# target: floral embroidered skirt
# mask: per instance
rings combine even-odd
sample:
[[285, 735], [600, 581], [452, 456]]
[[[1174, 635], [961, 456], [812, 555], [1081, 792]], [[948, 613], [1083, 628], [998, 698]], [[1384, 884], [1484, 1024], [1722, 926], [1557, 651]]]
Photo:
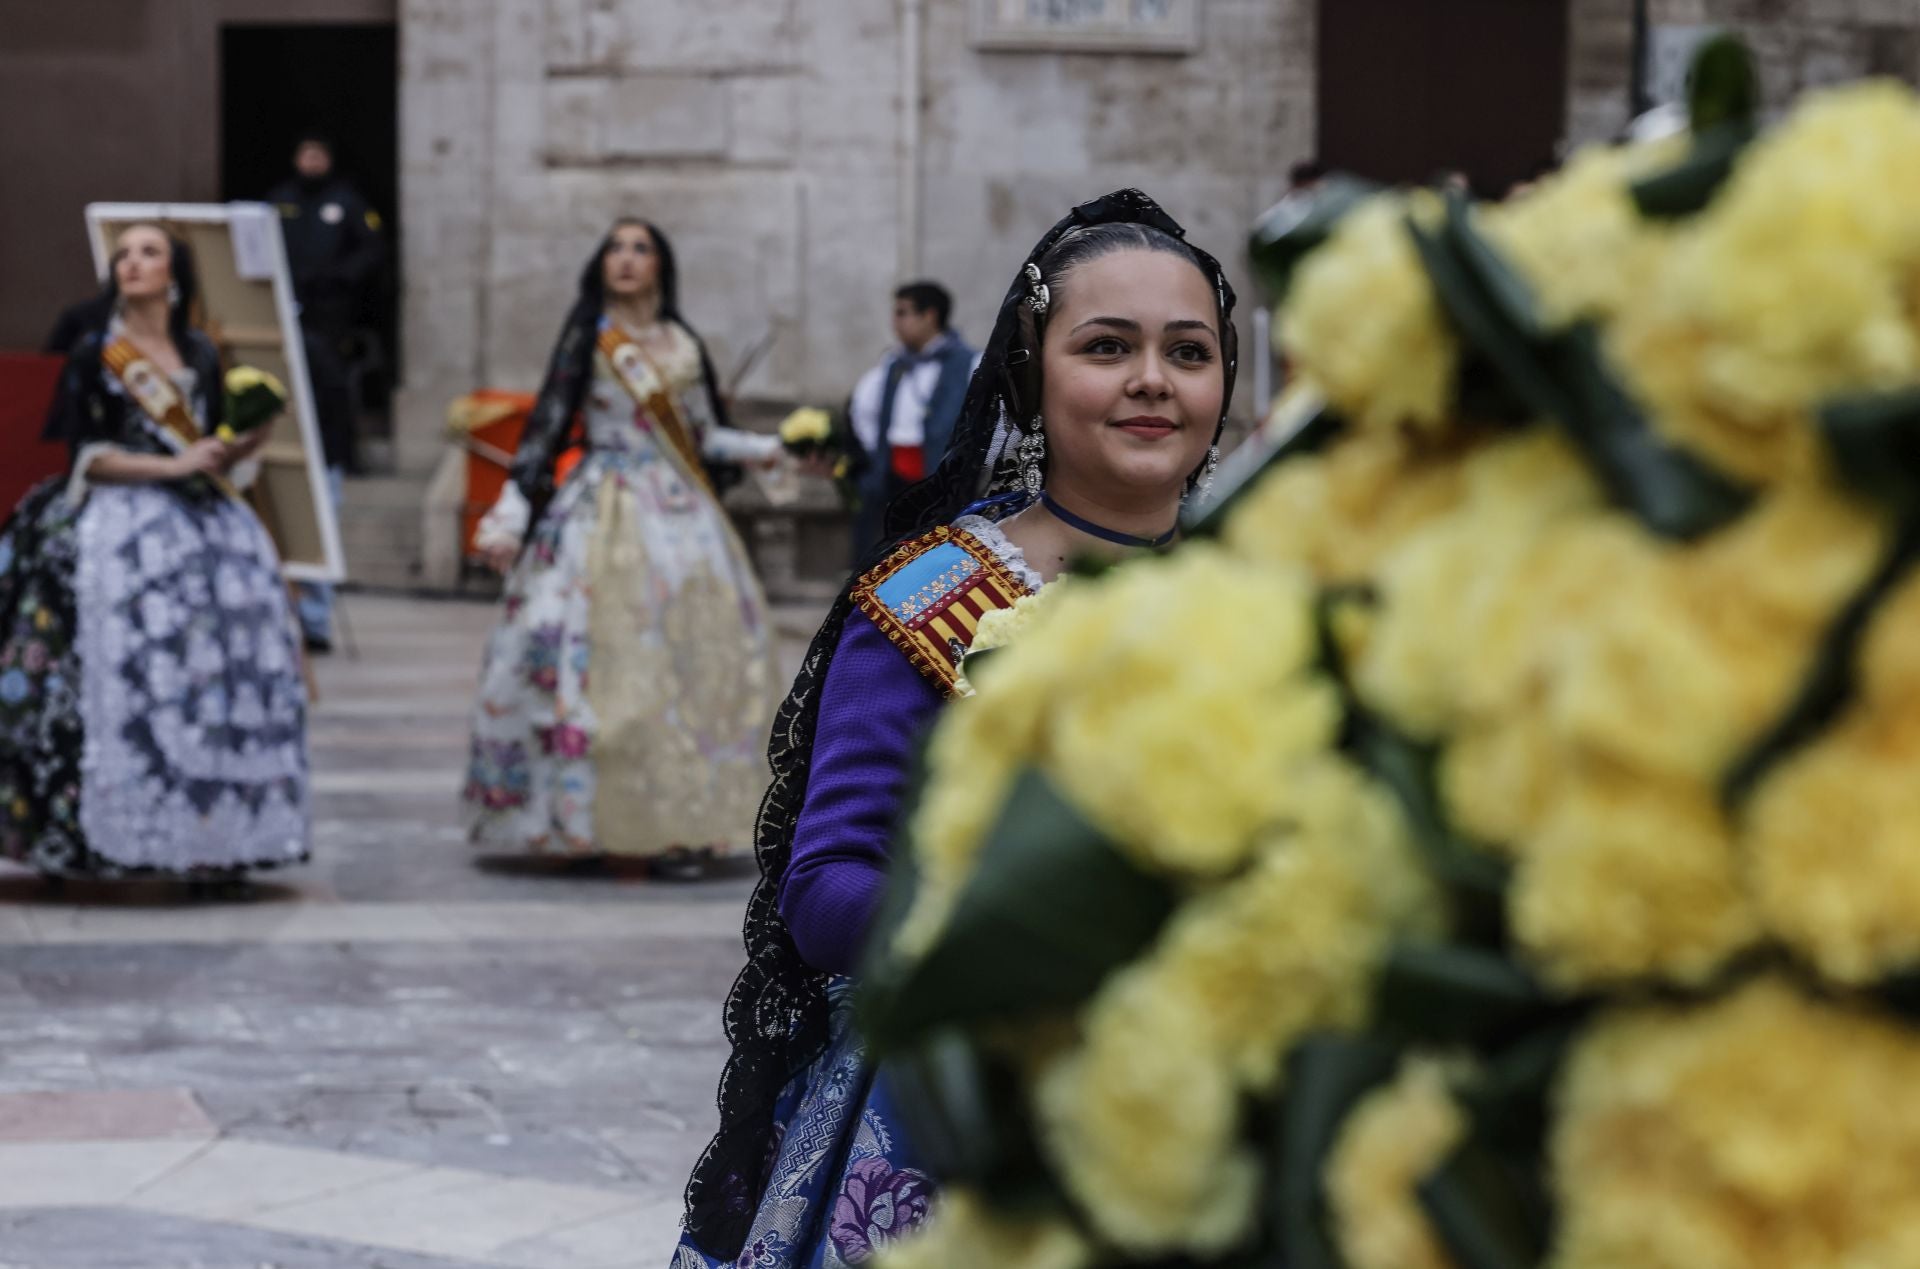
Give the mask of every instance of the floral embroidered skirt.
[[556, 854], [658, 856], [678, 847], [746, 851], [767, 777], [764, 755], [774, 697], [773, 643], [766, 605], [742, 545], [718, 504], [655, 455], [594, 451], [577, 467], [540, 518], [506, 584], [502, 615], [485, 652], [473, 721], [470, 766], [463, 794], [471, 839], [482, 847]]
[[935, 1185], [920, 1167], [896, 1120], [886, 1085], [867, 1059], [853, 1020], [851, 979], [836, 979], [830, 989], [832, 1012], [827, 1050], [786, 1088], [776, 1108], [771, 1170], [747, 1243], [735, 1262], [712, 1258], [684, 1235], [668, 1269], [836, 1269], [867, 1263], [885, 1245], [926, 1221]]
[[0, 531], [0, 852], [58, 876], [154, 872], [189, 874], [291, 863], [306, 858], [310, 827], [304, 688], [288, 601], [272, 544], [252, 512], [228, 500], [156, 485], [96, 486], [76, 506], [60, 479], [31, 490]]

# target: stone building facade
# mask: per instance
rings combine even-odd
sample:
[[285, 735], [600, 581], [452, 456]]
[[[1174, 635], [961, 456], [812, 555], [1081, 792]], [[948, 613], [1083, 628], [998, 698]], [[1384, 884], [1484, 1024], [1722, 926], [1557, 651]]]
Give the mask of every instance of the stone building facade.
[[[221, 197], [221, 131], [246, 104], [220, 100], [221, 32], [234, 25], [382, 22], [398, 26], [404, 376], [394, 437], [400, 478], [353, 494], [349, 531], [401, 563], [416, 558], [421, 482], [442, 456], [445, 404], [474, 386], [534, 387], [585, 257], [612, 216], [636, 210], [672, 233], [682, 262], [685, 309], [727, 370], [749, 344], [771, 331], [771, 352], [739, 387], [748, 414], [762, 419], [795, 403], [837, 404], [888, 341], [889, 291], [907, 277], [935, 276], [953, 287], [961, 330], [980, 339], [1015, 261], [1068, 204], [1126, 183], [1150, 190], [1233, 268], [1247, 304], [1240, 333], [1250, 354], [1253, 290], [1238, 261], [1248, 223], [1281, 192], [1288, 165], [1315, 153], [1329, 91], [1402, 92], [1399, 82], [1321, 83], [1323, 4], [1365, 10], [1383, 33], [1432, 0], [67, 0], [62, 5], [0, 5], [0, 170], [31, 174], [33, 197], [11, 200], [0, 245], [0, 347], [32, 347], [59, 307], [89, 285], [78, 214], [85, 200], [208, 201]], [[1920, 0], [1446, 0], [1462, 18], [1428, 59], [1442, 68], [1498, 41], [1474, 24], [1512, 7], [1565, 6], [1564, 98], [1550, 102], [1571, 144], [1613, 136], [1630, 117], [1636, 48], [1653, 46], [1656, 84], [1670, 87], [1676, 57], [1706, 28], [1739, 29], [1758, 52], [1766, 94], [1777, 105], [1805, 88], [1880, 73], [1920, 82]], [[1016, 49], [979, 37], [982, 13], [1086, 14], [1193, 13], [1192, 35], [1171, 51], [1115, 51], [1114, 41], [1069, 39]], [[1243, 372], [1238, 415], [1253, 415], [1252, 375]], [[359, 576], [403, 581], [407, 574], [356, 563]]]
[[[449, 397], [476, 385], [531, 386], [594, 238], [617, 212], [638, 211], [667, 228], [681, 257], [685, 308], [726, 369], [761, 334], [775, 336], [770, 353], [740, 387], [748, 403], [838, 402], [886, 343], [889, 289], [909, 276], [936, 276], [956, 291], [958, 325], [981, 337], [1013, 263], [1044, 226], [1072, 201], [1134, 183], [1162, 198], [1202, 244], [1235, 261], [1249, 221], [1281, 191], [1288, 164], [1315, 153], [1316, 11], [1314, 0], [1195, 0], [1197, 39], [1184, 54], [982, 48], [974, 25], [993, 0], [402, 0], [402, 190], [408, 230], [405, 313], [408, 371], [399, 438], [401, 466], [418, 470], [437, 454], [440, 410]], [[1920, 7], [1912, 0], [1642, 0], [1643, 30], [1656, 51], [1682, 49], [1691, 33], [1720, 25], [1743, 31], [1758, 52], [1769, 97], [1782, 102], [1806, 87], [1884, 72], [1920, 82]], [[1567, 0], [1566, 134], [1571, 145], [1615, 135], [1630, 117], [1637, 0]]]
[[535, 382], [586, 255], [613, 215], [636, 211], [670, 234], [681, 265], [683, 306], [725, 369], [763, 332], [775, 336], [770, 353], [740, 388], [750, 401], [838, 403], [887, 344], [891, 288], [911, 276], [934, 276], [952, 287], [962, 332], [983, 338], [1001, 289], [1032, 240], [1071, 203], [1131, 183], [1161, 197], [1201, 243], [1230, 259], [1253, 216], [1279, 194], [1287, 163], [1311, 152], [1314, 48], [1312, 0], [1203, 0], [1197, 47], [1187, 54], [984, 50], [973, 43], [976, 0], [735, 0], [403, 0], [402, 184], [408, 243], [406, 318], [409, 399], [401, 440], [403, 465], [430, 453], [439, 403], [479, 383], [524, 387]]
[[[1675, 91], [1689, 41], [1711, 30], [1739, 32], [1754, 52], [1767, 105], [1776, 111], [1808, 89], [1874, 76], [1892, 76], [1920, 86], [1920, 4], [1912, 0], [1644, 0], [1641, 6], [1651, 54], [1653, 89], [1666, 95]], [[1575, 143], [1610, 137], [1626, 120], [1635, 44], [1634, 0], [1571, 0], [1568, 136]]]

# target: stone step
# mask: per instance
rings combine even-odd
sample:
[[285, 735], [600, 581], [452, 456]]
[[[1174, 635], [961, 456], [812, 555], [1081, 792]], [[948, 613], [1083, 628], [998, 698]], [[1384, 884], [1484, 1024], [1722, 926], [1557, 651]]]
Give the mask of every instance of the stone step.
[[343, 550], [346, 556], [348, 578], [354, 585], [381, 588], [411, 588], [418, 583], [422, 531], [421, 510], [427, 486], [426, 477], [373, 476], [350, 479], [344, 483], [340, 519]]

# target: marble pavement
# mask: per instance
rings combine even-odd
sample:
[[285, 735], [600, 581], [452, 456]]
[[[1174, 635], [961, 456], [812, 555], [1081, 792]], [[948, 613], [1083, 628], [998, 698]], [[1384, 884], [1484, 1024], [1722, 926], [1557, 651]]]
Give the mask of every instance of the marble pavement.
[[[0, 873], [0, 1269], [481, 1269], [609, 1269], [663, 1265], [675, 1234], [680, 1187], [713, 1122], [712, 1092], [723, 1054], [717, 1005], [740, 959], [738, 924], [751, 877], [741, 869], [695, 882], [655, 881], [628, 867], [595, 870], [474, 855], [461, 838], [454, 799], [464, 757], [465, 712], [491, 609], [485, 605], [356, 594], [347, 600], [361, 656], [323, 659], [312, 731], [317, 814], [314, 862], [266, 877], [250, 901], [195, 903], [164, 883], [71, 884], [56, 892], [26, 872]], [[794, 663], [812, 614], [783, 613], [784, 653]]]

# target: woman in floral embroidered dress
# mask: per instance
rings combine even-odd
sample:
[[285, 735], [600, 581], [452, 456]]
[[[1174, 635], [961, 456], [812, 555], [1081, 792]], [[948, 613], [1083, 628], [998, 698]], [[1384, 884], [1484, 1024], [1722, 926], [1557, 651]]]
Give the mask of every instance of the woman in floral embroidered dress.
[[212, 436], [224, 398], [219, 360], [210, 342], [187, 324], [196, 282], [188, 249], [156, 225], [125, 229], [113, 255], [108, 323], [73, 347], [47, 429], [74, 448], [70, 473], [30, 490], [0, 531], [0, 851], [54, 876], [157, 872], [210, 881], [306, 857], [309, 835], [305, 695], [291, 614], [274, 547], [255, 515], [234, 496], [225, 475], [267, 440], [264, 427], [231, 444]]
[[771, 753], [774, 777], [759, 824], [760, 885], [748, 909], [747, 963], [726, 1006], [726, 1029], [733, 1048], [720, 1088], [720, 1130], [692, 1175], [684, 1233], [671, 1269], [710, 1269], [726, 1263], [770, 1269], [831, 1269], [858, 1264], [927, 1217], [934, 1184], [900, 1125], [885, 1079], [877, 1078], [852, 1025], [851, 983], [885, 886], [888, 851], [916, 738], [957, 688], [957, 661], [978, 616], [1049, 584], [1075, 555], [1143, 550], [1171, 541], [1183, 496], [1210, 473], [1234, 375], [1233, 296], [1216, 261], [1184, 241], [1183, 230], [1143, 194], [1128, 189], [1078, 207], [1043, 238], [1006, 294], [947, 456], [933, 477], [905, 493], [888, 514], [891, 537], [829, 615], [778, 718]]
[[[773, 705], [772, 633], [761, 588], [712, 486], [709, 462], [766, 466], [785, 461], [778, 439], [728, 428], [705, 348], [679, 315], [674, 258], [665, 236], [645, 221], [617, 221], [588, 264], [499, 501], [482, 521], [477, 542], [507, 577], [502, 616], [484, 655], [465, 794], [471, 839], [479, 846], [565, 855], [658, 857], [745, 849], [765, 775], [761, 754]], [[555, 464], [579, 422], [587, 454], [556, 489]]]

